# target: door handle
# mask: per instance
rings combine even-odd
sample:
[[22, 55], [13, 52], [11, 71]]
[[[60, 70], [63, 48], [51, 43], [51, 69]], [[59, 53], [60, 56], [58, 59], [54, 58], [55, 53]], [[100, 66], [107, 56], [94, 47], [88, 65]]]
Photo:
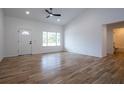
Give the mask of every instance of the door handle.
[[29, 44], [32, 44], [32, 41], [30, 41]]

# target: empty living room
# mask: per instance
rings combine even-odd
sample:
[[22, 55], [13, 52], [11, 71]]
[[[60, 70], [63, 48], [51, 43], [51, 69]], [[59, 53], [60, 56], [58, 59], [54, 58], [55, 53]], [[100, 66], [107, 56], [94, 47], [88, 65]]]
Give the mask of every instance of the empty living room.
[[122, 8], [62, 8], [0, 8], [0, 84], [123, 84], [124, 82], [124, 9]]

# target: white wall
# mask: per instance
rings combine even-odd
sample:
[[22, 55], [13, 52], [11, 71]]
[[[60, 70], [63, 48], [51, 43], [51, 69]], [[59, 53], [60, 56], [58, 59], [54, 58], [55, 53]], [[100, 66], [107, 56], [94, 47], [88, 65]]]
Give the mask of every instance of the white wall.
[[[54, 52], [59, 51], [63, 51], [63, 39], [62, 41], [63, 35], [63, 28], [61, 26], [53, 25], [45, 23], [32, 21], [20, 19], [6, 16], [5, 19], [5, 55], [6, 57], [13, 56], [17, 56], [18, 54], [18, 33], [17, 31], [21, 28], [26, 29], [30, 29], [32, 33], [32, 39], [33, 43], [32, 46], [32, 50], [33, 54], [41, 53]], [[61, 39], [61, 43], [62, 43], [60, 47], [42, 47], [42, 31], [52, 31], [61, 32], [62, 36]]]
[[110, 26], [108, 26], [107, 29], [107, 54], [113, 54], [114, 52], [114, 48], [113, 45], [114, 47], [113, 42], [113, 30], [112, 32], [113, 28]]
[[105, 24], [111, 23], [124, 20], [124, 9], [90, 9], [88, 10], [77, 18], [65, 26], [65, 47], [67, 51], [83, 54], [88, 55], [100, 57], [106, 56], [107, 49], [106, 44], [107, 43], [106, 38], [106, 32], [104, 23]]
[[1, 8], [0, 11], [0, 61], [3, 59], [4, 55], [3, 51], [4, 53], [3, 49], [4, 50], [3, 48], [4, 44], [4, 40], [3, 42], [4, 38], [3, 40], [4, 36], [4, 31], [3, 33], [4, 29], [4, 21], [3, 12]]

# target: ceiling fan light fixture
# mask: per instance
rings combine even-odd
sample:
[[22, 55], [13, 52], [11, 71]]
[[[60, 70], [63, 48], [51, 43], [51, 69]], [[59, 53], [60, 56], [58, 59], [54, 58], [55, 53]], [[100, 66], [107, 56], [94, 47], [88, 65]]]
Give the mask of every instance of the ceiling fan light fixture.
[[58, 23], [60, 20], [61, 19], [57, 19]]
[[51, 17], [54, 15], [50, 14]]

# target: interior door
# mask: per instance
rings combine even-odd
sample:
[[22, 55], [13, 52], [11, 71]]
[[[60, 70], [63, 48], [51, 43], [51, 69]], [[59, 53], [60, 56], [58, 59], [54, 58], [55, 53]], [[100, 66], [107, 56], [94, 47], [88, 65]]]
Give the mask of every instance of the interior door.
[[33, 54], [32, 53], [32, 43], [31, 32], [28, 30], [23, 30], [25, 29], [19, 31], [19, 55]]

